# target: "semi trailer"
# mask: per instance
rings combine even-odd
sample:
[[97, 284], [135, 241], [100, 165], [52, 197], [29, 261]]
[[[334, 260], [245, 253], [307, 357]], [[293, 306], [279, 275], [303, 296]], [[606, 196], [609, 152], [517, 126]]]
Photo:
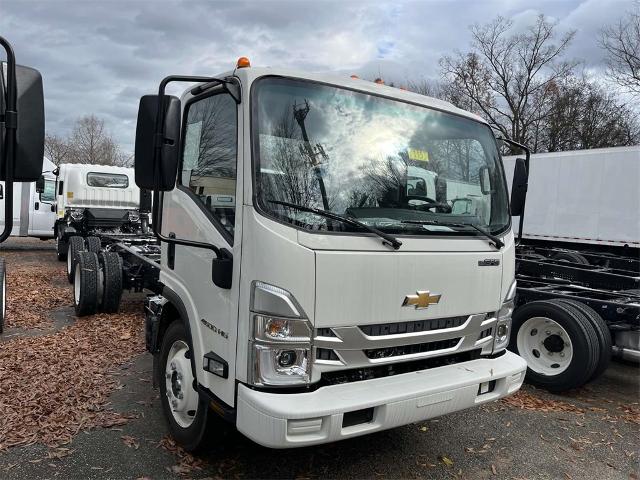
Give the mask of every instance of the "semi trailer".
[[[54, 224], [56, 219], [55, 202], [55, 176], [53, 172], [56, 168], [55, 164], [45, 157], [43, 161], [43, 170], [40, 178], [34, 182], [16, 182], [13, 189], [13, 224], [11, 236], [34, 237], [46, 240], [54, 238]], [[5, 183], [0, 181], [0, 211], [3, 211]], [[4, 218], [0, 222], [0, 228], [4, 227]]]
[[[172, 435], [188, 450], [200, 449], [217, 414], [257, 443], [274, 448], [302, 447], [355, 437], [484, 404], [517, 392], [523, 380], [527, 363], [507, 349], [515, 291], [515, 247], [506, 180], [494, 135], [485, 121], [444, 101], [361, 80], [270, 68], [254, 68], [242, 57], [234, 70], [216, 77], [171, 76], [162, 80], [157, 95], [146, 95], [140, 99], [136, 134], [135, 179], [139, 188], [153, 191], [152, 235], [102, 236], [100, 251], [91, 251], [81, 237], [69, 238], [77, 244], [73, 300], [78, 316], [118, 308], [112, 292], [125, 287], [146, 292], [146, 345], [154, 360], [154, 381], [160, 389], [162, 408]], [[519, 166], [513, 177], [518, 189], [511, 199], [511, 209], [521, 209], [527, 171]], [[165, 94], [165, 87], [175, 81], [190, 84], [181, 99]]]
[[[640, 362], [640, 224], [638, 213], [640, 206], [640, 191], [637, 184], [640, 177], [640, 146], [535, 154], [530, 157], [526, 213], [522, 219], [522, 239], [516, 247], [516, 272], [518, 284], [510, 348], [528, 361], [527, 381], [557, 392], [575, 388], [595, 379], [606, 370], [612, 354], [636, 362]], [[584, 318], [571, 316], [557, 308], [558, 303], [571, 305], [582, 312]], [[516, 157], [504, 157], [505, 171], [513, 171]]]

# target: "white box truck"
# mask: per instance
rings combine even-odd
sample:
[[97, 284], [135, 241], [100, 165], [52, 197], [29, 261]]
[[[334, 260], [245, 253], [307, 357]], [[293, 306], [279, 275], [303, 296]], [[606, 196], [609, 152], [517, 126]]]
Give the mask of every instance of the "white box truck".
[[[640, 146], [632, 146], [573, 151], [543, 153], [531, 155], [526, 211], [523, 230], [523, 239], [568, 247], [581, 246], [605, 251], [609, 247], [627, 247], [631, 249], [640, 249]], [[516, 157], [503, 157], [507, 177], [513, 170]]]
[[[56, 168], [55, 164], [45, 157], [43, 161], [42, 181], [43, 191], [38, 193], [35, 182], [15, 182], [13, 190], [13, 225], [10, 236], [35, 237], [45, 240], [54, 238], [54, 224], [56, 220], [55, 200], [55, 184], [56, 178], [53, 172]], [[0, 181], [0, 211], [4, 210], [4, 200], [5, 182]], [[0, 229], [4, 228], [4, 220], [0, 218]]]
[[[77, 313], [86, 314], [115, 306], [103, 293], [127, 285], [152, 291], [146, 302], [147, 349], [154, 355], [154, 376], [171, 434], [188, 449], [198, 449], [210, 428], [210, 415], [222, 415], [256, 443], [275, 448], [300, 447], [346, 439], [477, 406], [517, 392], [523, 380], [527, 363], [507, 349], [514, 294], [515, 247], [505, 178], [496, 140], [484, 120], [440, 100], [361, 80], [277, 69], [250, 68], [242, 58], [236, 69], [218, 77], [169, 77], [162, 81], [159, 94], [141, 98], [136, 135], [136, 182], [141, 188], [154, 190], [154, 239], [145, 244], [142, 238], [104, 242], [102, 252], [78, 251], [73, 295]], [[476, 194], [483, 205], [481, 215], [469, 208], [454, 209], [446, 191], [450, 182], [457, 199]], [[187, 90], [181, 99], [163, 94], [165, 86], [172, 81], [200, 82]]]

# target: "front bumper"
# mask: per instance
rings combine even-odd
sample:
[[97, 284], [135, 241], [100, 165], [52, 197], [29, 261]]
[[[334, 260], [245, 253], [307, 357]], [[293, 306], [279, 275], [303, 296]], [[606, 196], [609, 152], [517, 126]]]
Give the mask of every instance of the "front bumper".
[[[518, 390], [524, 379], [527, 363], [514, 353], [508, 351], [500, 357], [493, 359], [479, 359], [468, 362], [388, 377], [323, 387], [313, 392], [294, 394], [269, 393], [253, 390], [243, 384], [239, 385], [237, 405], [237, 427], [239, 431], [259, 444], [274, 448], [288, 448], [327, 443], [404, 425], [454, 412], [504, 397]], [[343, 427], [343, 414], [361, 410], [373, 407], [373, 417], [369, 422]], [[495, 381], [495, 387], [491, 392], [479, 395], [480, 383]]]

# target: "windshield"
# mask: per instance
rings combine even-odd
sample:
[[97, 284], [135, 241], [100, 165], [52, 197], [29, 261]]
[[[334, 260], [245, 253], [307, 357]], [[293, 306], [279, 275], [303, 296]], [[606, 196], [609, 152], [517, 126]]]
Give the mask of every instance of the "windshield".
[[474, 229], [446, 225], [473, 224], [495, 234], [504, 231], [509, 225], [506, 187], [495, 141], [489, 127], [479, 122], [427, 108], [340, 88], [298, 80], [267, 77], [259, 81], [254, 90], [253, 105], [256, 200], [261, 210], [281, 221], [312, 230], [357, 231], [353, 226], [277, 203], [282, 202], [324, 210], [351, 217], [385, 232], [414, 235], [435, 233], [477, 235]]
[[129, 184], [128, 181], [128, 176], [123, 174], [115, 174], [105, 173], [91, 172], [87, 174], [87, 182], [88, 186], [97, 187], [120, 188], [127, 188]]

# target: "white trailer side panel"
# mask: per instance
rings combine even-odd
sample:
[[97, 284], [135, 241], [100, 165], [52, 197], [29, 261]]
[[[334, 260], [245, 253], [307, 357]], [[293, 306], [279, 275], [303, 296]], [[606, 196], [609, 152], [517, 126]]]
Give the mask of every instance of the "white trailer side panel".
[[[609, 245], [640, 247], [640, 146], [536, 154], [531, 156], [529, 182], [523, 232], [524, 238]], [[512, 180], [515, 157], [503, 157], [509, 187]], [[518, 219], [514, 218], [515, 226]]]

